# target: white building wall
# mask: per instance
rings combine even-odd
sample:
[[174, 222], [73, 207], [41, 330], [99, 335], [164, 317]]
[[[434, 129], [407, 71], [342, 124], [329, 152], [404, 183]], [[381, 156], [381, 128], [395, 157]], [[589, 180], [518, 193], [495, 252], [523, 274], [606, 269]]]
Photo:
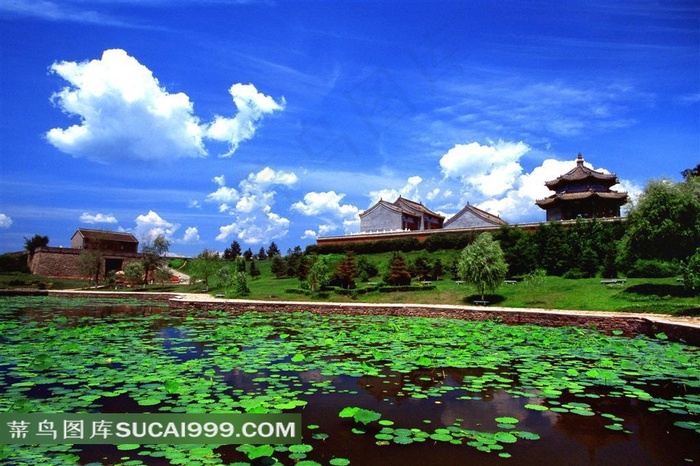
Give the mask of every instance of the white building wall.
[[401, 213], [389, 209], [379, 205], [377, 208], [360, 218], [361, 220], [360, 231], [374, 231], [397, 230], [401, 229], [402, 224], [401, 221], [402, 216]]

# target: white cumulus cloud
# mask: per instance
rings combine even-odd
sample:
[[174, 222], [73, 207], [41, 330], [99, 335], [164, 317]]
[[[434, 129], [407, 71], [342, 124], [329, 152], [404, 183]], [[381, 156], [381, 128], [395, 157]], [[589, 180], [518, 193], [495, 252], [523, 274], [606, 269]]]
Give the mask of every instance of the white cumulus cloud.
[[180, 225], [169, 222], [165, 220], [153, 210], [149, 210], [147, 214], [137, 216], [135, 220], [136, 226], [134, 230], [135, 236], [145, 241], [153, 241], [157, 236], [162, 235], [167, 239], [171, 240], [175, 232], [179, 227]]
[[140, 160], [162, 160], [174, 158], [206, 156], [199, 120], [193, 113], [193, 105], [185, 93], [170, 94], [162, 87], [149, 69], [127, 54], [123, 49], [105, 50], [101, 59], [79, 63], [66, 61], [52, 64], [50, 70], [71, 84], [53, 95], [52, 101], [67, 114], [81, 118], [81, 124], [65, 128], [53, 128], [46, 135], [49, 142], [63, 152], [76, 156], [104, 162], [120, 158]]
[[372, 191], [368, 194], [373, 204], [381, 199], [392, 202], [400, 196], [415, 201], [420, 201], [419, 186], [424, 180], [419, 176], [410, 176], [407, 180], [405, 185], [398, 189], [387, 188], [376, 191]]
[[459, 178], [467, 185], [474, 188], [487, 197], [500, 195], [511, 189], [522, 172], [522, 168], [519, 162], [520, 158], [530, 150], [529, 146], [522, 142], [513, 142], [499, 141], [490, 145], [481, 145], [477, 142], [466, 144], [457, 144], [440, 159], [440, 164], [442, 171], [446, 178]]
[[230, 118], [217, 115], [212, 123], [206, 129], [206, 136], [217, 141], [230, 143], [230, 151], [222, 156], [226, 157], [232, 155], [236, 150], [240, 142], [251, 139], [255, 133], [260, 121], [265, 115], [284, 109], [286, 103], [283, 97], [278, 103], [271, 97], [260, 93], [253, 84], [243, 84], [237, 83], [230, 87], [229, 92], [238, 111], [234, 117]]
[[188, 227], [186, 230], [182, 240], [183, 243], [195, 243], [199, 242], [200, 238], [199, 233], [197, 227]]
[[5, 214], [1, 213], [0, 214], [0, 228], [9, 228], [12, 224], [13, 222], [11, 218]]
[[92, 224], [99, 223], [118, 223], [117, 219], [111, 214], [106, 215], [99, 213], [93, 214], [87, 213], [89, 212], [85, 212], [80, 216], [80, 220], [84, 223]]
[[[339, 194], [333, 191], [326, 192], [310, 192], [305, 195], [302, 201], [296, 202], [290, 208], [306, 216], [314, 216], [319, 217], [326, 222], [319, 226], [319, 231], [313, 235], [324, 235], [337, 229], [336, 220], [340, 221], [346, 232], [353, 231], [359, 224], [359, 210], [356, 206], [349, 204], [340, 204], [346, 194]], [[308, 231], [302, 236], [302, 240], [308, 238]]]
[[[526, 221], [544, 221], [545, 211], [535, 204], [536, 200], [545, 198], [553, 194], [545, 185], [546, 181], [551, 181], [573, 169], [577, 165], [575, 160], [562, 161], [553, 159], [546, 159], [529, 173], [523, 174], [517, 178], [512, 189], [501, 197], [488, 200], [479, 204], [478, 207], [497, 215], [512, 223]], [[584, 166], [605, 173], [609, 173], [607, 169], [594, 167], [586, 161]], [[618, 185], [613, 189], [618, 190]]]
[[69, 116], [80, 118], [80, 123], [64, 128], [53, 128], [46, 133], [46, 140], [62, 152], [104, 163], [123, 160], [158, 161], [191, 157], [205, 157], [208, 152], [203, 142], [208, 139], [229, 143], [230, 149], [226, 156], [232, 155], [242, 141], [251, 139], [264, 116], [284, 109], [286, 101], [282, 97], [279, 102], [257, 91], [253, 84], [233, 84], [229, 90], [237, 111], [234, 117], [216, 116], [213, 122], [203, 122], [194, 114], [194, 105], [184, 92], [170, 93], [162, 86], [151, 70], [121, 49], [104, 50], [101, 58], [78, 63], [69, 61], [56, 62], [49, 69], [70, 84], [52, 95], [53, 103]]
[[273, 189], [275, 186], [290, 187], [297, 183], [298, 178], [294, 173], [274, 170], [267, 166], [256, 173], [250, 173], [247, 178], [240, 181], [237, 189], [225, 186], [225, 180], [223, 176], [215, 177], [213, 181], [219, 185], [218, 189], [207, 196], [207, 201], [219, 203], [219, 211], [230, 215], [235, 219], [232, 223], [221, 227], [216, 239], [223, 242], [233, 235], [236, 239], [252, 245], [258, 244], [282, 237], [288, 232], [290, 221], [276, 213], [272, 211], [277, 192]]

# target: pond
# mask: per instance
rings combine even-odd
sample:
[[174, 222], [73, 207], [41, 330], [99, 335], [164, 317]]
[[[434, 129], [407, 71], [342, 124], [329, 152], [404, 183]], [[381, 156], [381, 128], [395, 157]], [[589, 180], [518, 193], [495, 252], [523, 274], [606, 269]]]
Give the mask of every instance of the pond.
[[588, 329], [504, 325], [499, 323], [410, 317], [325, 315], [306, 313], [234, 313], [219, 311], [171, 311], [162, 305], [123, 301], [17, 297], [0, 299], [0, 412], [49, 413], [301, 413], [303, 441], [298, 445], [0, 445], [0, 461], [9, 464], [218, 464], [375, 465], [379, 464], [582, 465], [672, 465], [700, 463], [700, 348], [667, 341], [662, 333], [655, 338], [610, 336]]

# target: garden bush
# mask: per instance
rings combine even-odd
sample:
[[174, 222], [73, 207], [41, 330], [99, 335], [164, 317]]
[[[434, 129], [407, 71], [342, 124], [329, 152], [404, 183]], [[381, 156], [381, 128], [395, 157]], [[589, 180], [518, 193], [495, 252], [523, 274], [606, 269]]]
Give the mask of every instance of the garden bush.
[[679, 271], [678, 267], [675, 263], [661, 260], [639, 259], [632, 266], [627, 273], [627, 277], [638, 278], [658, 278], [671, 277], [677, 275]]

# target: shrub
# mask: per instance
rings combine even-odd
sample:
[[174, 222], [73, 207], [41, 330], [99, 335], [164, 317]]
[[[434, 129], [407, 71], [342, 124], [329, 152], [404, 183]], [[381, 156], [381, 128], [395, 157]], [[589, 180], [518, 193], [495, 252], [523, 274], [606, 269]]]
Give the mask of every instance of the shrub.
[[687, 292], [691, 294], [700, 294], [700, 248], [698, 248], [694, 255], [690, 256], [682, 266], [684, 287]]
[[577, 279], [588, 278], [591, 276], [590, 275], [584, 272], [579, 269], [571, 269], [564, 273], [563, 278], [568, 279]]
[[643, 259], [639, 259], [631, 267], [627, 274], [628, 277], [639, 278], [659, 278], [676, 276], [675, 275], [679, 272], [676, 263], [659, 260]]

